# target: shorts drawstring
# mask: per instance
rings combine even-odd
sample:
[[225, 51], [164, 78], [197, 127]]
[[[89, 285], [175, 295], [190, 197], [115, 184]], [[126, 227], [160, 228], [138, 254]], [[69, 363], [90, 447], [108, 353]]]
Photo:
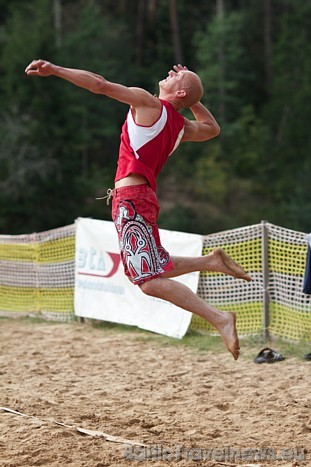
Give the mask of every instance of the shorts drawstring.
[[113, 196], [113, 194], [114, 190], [109, 188], [107, 191], [107, 195], [103, 197], [98, 197], [94, 199], [98, 200], [102, 200], [107, 198], [107, 205], [109, 205], [110, 200]]

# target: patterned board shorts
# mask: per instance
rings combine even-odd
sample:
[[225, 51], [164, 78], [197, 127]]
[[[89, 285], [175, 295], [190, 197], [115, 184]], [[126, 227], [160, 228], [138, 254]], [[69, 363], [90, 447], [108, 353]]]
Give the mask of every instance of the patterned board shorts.
[[120, 251], [125, 273], [131, 280], [135, 284], [141, 284], [173, 269], [174, 267], [169, 254], [161, 245], [158, 227], [156, 223], [159, 212], [159, 204], [156, 195], [148, 184], [141, 185], [129, 186], [113, 190], [112, 209], [112, 217], [118, 234]]

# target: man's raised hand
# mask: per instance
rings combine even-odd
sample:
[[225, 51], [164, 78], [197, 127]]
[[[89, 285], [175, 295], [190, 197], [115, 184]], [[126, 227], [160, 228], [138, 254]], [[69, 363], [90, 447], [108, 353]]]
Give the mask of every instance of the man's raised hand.
[[174, 65], [173, 68], [176, 72], [178, 72], [182, 70], [188, 70], [188, 68], [187, 67], [180, 64], [176, 65]]
[[50, 62], [43, 60], [39, 59], [41, 60], [35, 60], [33, 61], [26, 67], [25, 72], [28, 76], [39, 76], [46, 77], [51, 75], [53, 66]]

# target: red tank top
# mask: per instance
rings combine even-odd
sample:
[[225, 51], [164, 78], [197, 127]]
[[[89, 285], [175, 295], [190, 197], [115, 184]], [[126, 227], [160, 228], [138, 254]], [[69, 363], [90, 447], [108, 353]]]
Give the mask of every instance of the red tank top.
[[162, 111], [158, 120], [152, 126], [143, 126], [135, 123], [131, 109], [129, 111], [125, 122], [122, 127], [121, 139], [118, 163], [115, 179], [117, 181], [127, 176], [131, 173], [137, 173], [145, 176], [153, 190], [156, 191], [156, 179], [166, 161], [179, 144], [184, 132], [184, 117], [177, 112], [169, 102], [161, 100], [162, 106]]

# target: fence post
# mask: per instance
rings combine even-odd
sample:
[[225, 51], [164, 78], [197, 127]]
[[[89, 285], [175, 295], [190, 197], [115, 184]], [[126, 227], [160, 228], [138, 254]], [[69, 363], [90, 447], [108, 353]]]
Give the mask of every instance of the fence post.
[[262, 263], [263, 285], [263, 334], [265, 339], [269, 339], [269, 289], [268, 291], [269, 283], [269, 260], [268, 249], [269, 235], [267, 225], [267, 221], [263, 220], [261, 221], [262, 229]]

